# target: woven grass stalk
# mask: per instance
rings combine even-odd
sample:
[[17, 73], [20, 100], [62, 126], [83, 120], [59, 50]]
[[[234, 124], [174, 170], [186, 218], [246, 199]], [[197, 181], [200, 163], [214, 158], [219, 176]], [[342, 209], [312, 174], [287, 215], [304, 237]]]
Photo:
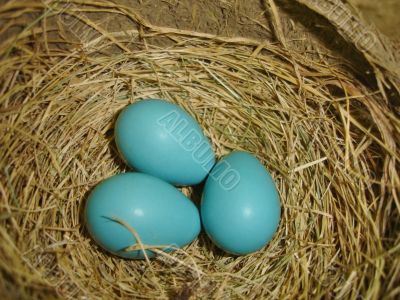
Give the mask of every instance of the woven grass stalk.
[[[0, 48], [0, 198], [0, 283], [1, 299], [76, 299], [83, 296], [93, 299], [151, 299], [160, 298], [183, 299], [248, 299], [358, 298], [372, 299], [395, 298], [399, 293], [400, 258], [399, 211], [399, 143], [400, 119], [385, 99], [384, 92], [370, 89], [341, 67], [340, 57], [336, 64], [315, 63], [302, 54], [286, 49], [284, 40], [279, 44], [240, 38], [229, 38], [154, 26], [127, 7], [98, 1], [87, 2], [85, 6], [60, 2], [45, 4], [31, 1], [4, 5], [0, 11], [7, 24], [24, 12], [45, 11], [38, 19], [19, 34], [3, 42]], [[113, 140], [114, 121], [120, 110], [130, 103], [150, 97], [164, 98], [178, 104], [195, 117], [204, 129], [219, 157], [234, 149], [253, 152], [271, 172], [278, 186], [282, 202], [282, 221], [274, 240], [261, 251], [247, 256], [235, 257], [218, 250], [204, 234], [186, 248], [167, 255], [162, 254], [150, 261], [130, 261], [111, 256], [98, 248], [85, 232], [81, 215], [88, 193], [100, 180], [128, 169], [118, 157]], [[82, 12], [95, 11], [126, 16], [141, 25], [140, 29], [120, 32], [107, 32]], [[90, 28], [97, 34], [78, 43], [61, 30], [59, 25], [50, 26], [46, 19], [62, 15], [79, 19], [85, 29]], [[184, 188], [184, 192], [198, 203], [201, 189]], [[279, 15], [275, 15], [274, 28], [280, 33]], [[274, 2], [270, 1], [272, 11], [277, 12]]]

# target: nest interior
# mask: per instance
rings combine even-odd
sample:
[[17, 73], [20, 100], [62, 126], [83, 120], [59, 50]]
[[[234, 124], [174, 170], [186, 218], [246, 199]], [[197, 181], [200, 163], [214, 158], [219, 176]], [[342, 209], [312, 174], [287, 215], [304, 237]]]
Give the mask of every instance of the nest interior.
[[[281, 22], [275, 18], [271, 25], [276, 37], [275, 41], [236, 37], [229, 37], [152, 25], [133, 10], [125, 6], [101, 2], [76, 3], [72, 6], [62, 0], [49, 8], [38, 4], [4, 6], [0, 12], [11, 20], [31, 10], [41, 12], [31, 24], [1, 45], [0, 84], [1, 182], [0, 248], [1, 292], [8, 298], [71, 298], [86, 297], [91, 299], [156, 298], [188, 299], [193, 298], [357, 298], [396, 297], [399, 293], [400, 262], [398, 148], [400, 121], [388, 91], [390, 85], [382, 86], [377, 78], [373, 87], [366, 84], [371, 80], [355, 75], [347, 60], [316, 51], [311, 54], [286, 47], [287, 43], [280, 38]], [[98, 248], [85, 231], [82, 210], [89, 192], [102, 179], [128, 170], [117, 153], [113, 136], [114, 121], [120, 110], [130, 103], [146, 98], [161, 98], [178, 104], [196, 119], [210, 139], [218, 157], [237, 149], [254, 153], [272, 174], [281, 196], [282, 218], [277, 235], [262, 251], [242, 257], [229, 255], [216, 248], [202, 232], [193, 243], [181, 250], [146, 261], [131, 261], [112, 256]], [[106, 30], [88, 17], [92, 11], [124, 16], [133, 24], [132, 29], [118, 31]], [[184, 193], [198, 204], [201, 197], [201, 188], [183, 188]], [[275, 3], [269, 0], [272, 15], [276, 15]], [[47, 17], [57, 21], [45, 23]], [[77, 26], [72, 33], [66, 29]]]

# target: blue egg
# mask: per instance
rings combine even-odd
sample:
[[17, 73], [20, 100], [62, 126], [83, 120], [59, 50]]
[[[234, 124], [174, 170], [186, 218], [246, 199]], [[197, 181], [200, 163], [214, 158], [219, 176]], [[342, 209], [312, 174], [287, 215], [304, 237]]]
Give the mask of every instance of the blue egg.
[[[200, 230], [200, 218], [198, 210], [194, 204], [172, 185], [150, 175], [139, 173], [124, 173], [108, 178], [95, 187], [88, 198], [85, 210], [86, 225], [90, 234], [99, 245], [106, 250], [116, 255], [127, 258], [144, 258], [143, 251], [139, 250], [126, 251], [131, 246], [138, 245], [135, 237], [124, 224], [129, 224], [138, 235], [142, 243], [147, 246], [155, 245], [162, 246], [160, 250], [169, 251], [176, 247], [182, 247], [188, 244], [196, 238]], [[154, 251], [146, 250], [147, 255], [151, 258], [155, 255]]]
[[219, 247], [227, 252], [238, 255], [243, 255], [257, 251], [267, 244], [272, 238], [278, 227], [280, 219], [280, 204], [279, 195], [273, 180], [262, 164], [252, 154], [237, 151], [228, 155], [218, 162], [211, 172], [206, 182], [203, 193], [201, 205], [201, 216], [204, 228], [211, 240]]
[[140, 101], [126, 107], [118, 117], [115, 128], [115, 135], [116, 143], [120, 153], [129, 165], [138, 171], [155, 176], [175, 185], [192, 185], [197, 184], [204, 180], [215, 163], [215, 155], [208, 140], [204, 135], [198, 123], [186, 112], [176, 105], [162, 100], [153, 99]]

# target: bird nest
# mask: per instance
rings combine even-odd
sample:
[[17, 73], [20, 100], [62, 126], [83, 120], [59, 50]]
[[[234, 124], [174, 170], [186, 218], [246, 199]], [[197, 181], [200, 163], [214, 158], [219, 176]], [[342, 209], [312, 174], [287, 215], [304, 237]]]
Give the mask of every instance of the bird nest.
[[[25, 30], [13, 43], [3, 47], [0, 67], [1, 173], [0, 263], [2, 292], [8, 297], [73, 299], [83, 296], [93, 299], [172, 298], [256, 298], [345, 297], [391, 295], [398, 293], [399, 253], [399, 216], [398, 137], [400, 126], [399, 117], [386, 100], [383, 90], [373, 90], [341, 67], [341, 63], [318, 63], [299, 52], [289, 51], [279, 43], [261, 42], [245, 38], [231, 38], [154, 26], [145, 23], [142, 29], [119, 32], [103, 32], [78, 47], [43, 39], [47, 30]], [[210, 140], [218, 158], [236, 149], [253, 153], [269, 170], [277, 185], [282, 203], [281, 223], [272, 241], [260, 251], [246, 256], [229, 255], [216, 248], [204, 233], [182, 250], [160, 255], [149, 261], [128, 260], [113, 256], [101, 250], [85, 232], [82, 210], [89, 192], [101, 179], [129, 170], [116, 153], [113, 131], [116, 115], [129, 104], [146, 98], [162, 98], [179, 105], [197, 120]], [[198, 204], [201, 197], [201, 187], [181, 189]], [[145, 22], [131, 12], [136, 22]], [[45, 46], [35, 47], [37, 38]], [[87, 19], [80, 17], [81, 21], [91, 25]]]

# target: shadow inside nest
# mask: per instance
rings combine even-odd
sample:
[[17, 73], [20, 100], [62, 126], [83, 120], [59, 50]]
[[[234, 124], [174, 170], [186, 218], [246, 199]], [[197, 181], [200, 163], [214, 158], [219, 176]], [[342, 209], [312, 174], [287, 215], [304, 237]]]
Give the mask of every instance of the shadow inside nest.
[[115, 113], [113, 118], [111, 127], [105, 132], [104, 137], [109, 143], [108, 142], [108, 147], [109, 151], [111, 154], [114, 162], [118, 168], [119, 172], [121, 173], [129, 171], [134, 172], [134, 170], [128, 166], [126, 162], [125, 162], [120, 154], [116, 144], [114, 132], [115, 128], [115, 125], [119, 115], [122, 110], [122, 109]]

